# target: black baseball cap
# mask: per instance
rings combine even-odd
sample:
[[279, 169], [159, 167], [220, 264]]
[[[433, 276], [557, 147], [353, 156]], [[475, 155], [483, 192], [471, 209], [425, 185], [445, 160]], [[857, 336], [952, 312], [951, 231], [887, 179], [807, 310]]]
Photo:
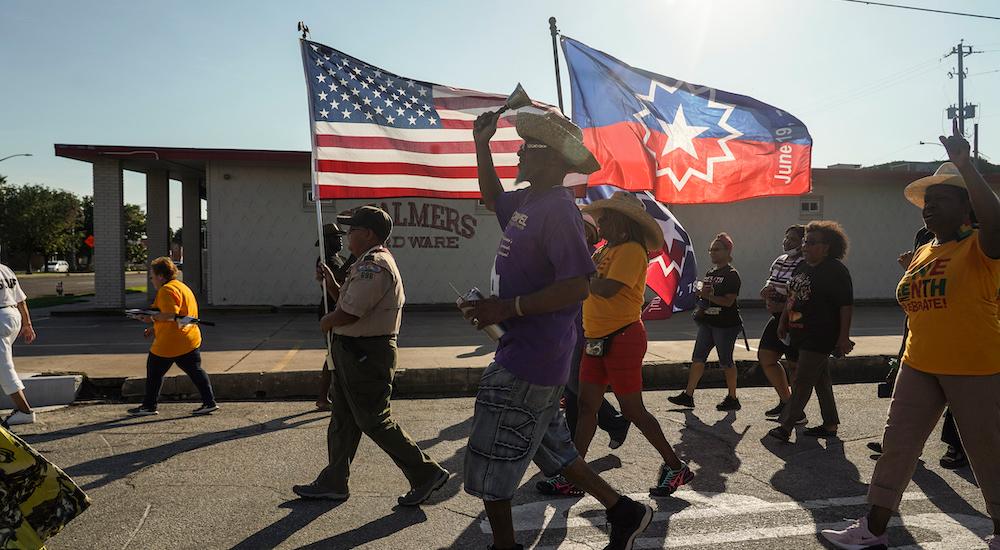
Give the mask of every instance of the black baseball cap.
[[371, 230], [383, 240], [387, 238], [391, 232], [392, 228], [392, 220], [388, 213], [377, 207], [369, 205], [365, 205], [357, 208], [352, 211], [351, 215], [343, 216], [337, 216], [337, 222], [343, 225], [366, 228]]
[[[342, 235], [347, 233], [341, 227], [335, 223], [327, 223], [323, 225], [323, 234], [325, 238], [336, 235]], [[319, 246], [319, 240], [317, 240], [313, 246]]]

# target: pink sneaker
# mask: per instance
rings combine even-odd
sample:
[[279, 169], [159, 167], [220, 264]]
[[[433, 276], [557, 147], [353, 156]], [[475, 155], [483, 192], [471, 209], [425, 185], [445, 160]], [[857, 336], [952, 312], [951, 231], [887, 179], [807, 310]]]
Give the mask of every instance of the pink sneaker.
[[822, 536], [828, 541], [838, 548], [846, 550], [885, 550], [888, 546], [888, 537], [886, 533], [880, 536], [873, 535], [869, 530], [866, 517], [862, 517], [845, 529], [841, 530], [826, 529], [821, 531]]

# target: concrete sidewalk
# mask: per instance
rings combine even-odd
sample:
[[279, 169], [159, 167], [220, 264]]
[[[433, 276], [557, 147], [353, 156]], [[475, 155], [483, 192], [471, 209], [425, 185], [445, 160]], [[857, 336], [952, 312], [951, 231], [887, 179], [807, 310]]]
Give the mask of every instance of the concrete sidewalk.
[[[219, 324], [215, 327], [204, 327], [203, 365], [210, 374], [220, 399], [312, 397], [325, 354], [315, 311], [214, 311], [203, 315]], [[88, 315], [67, 317], [37, 312], [35, 325], [40, 337], [34, 345], [15, 345], [16, 366], [20, 372], [47, 373], [78, 373], [87, 376], [91, 388], [121, 388], [121, 396], [128, 398], [141, 394], [149, 341], [142, 339], [142, 324], [121, 317]], [[406, 312], [399, 340], [399, 360], [395, 394], [407, 397], [468, 395], [475, 391], [481, 373], [491, 360], [495, 346], [486, 336], [473, 330], [456, 312]], [[897, 355], [902, 316], [895, 307], [858, 307], [852, 332], [857, 347], [850, 358], [837, 361], [836, 377], [844, 382], [881, 381], [887, 370], [887, 358]], [[670, 319], [648, 323], [650, 342], [644, 365], [647, 388], [670, 388], [683, 386], [697, 328], [686, 313]], [[750, 350], [740, 340], [735, 353], [745, 385], [767, 384], [756, 365], [757, 338], [768, 318], [764, 310], [750, 309], [743, 312]], [[165, 398], [193, 396], [194, 389], [183, 375], [169, 377], [163, 389]], [[710, 369], [703, 382], [707, 386], [720, 384], [723, 378], [718, 370]]]

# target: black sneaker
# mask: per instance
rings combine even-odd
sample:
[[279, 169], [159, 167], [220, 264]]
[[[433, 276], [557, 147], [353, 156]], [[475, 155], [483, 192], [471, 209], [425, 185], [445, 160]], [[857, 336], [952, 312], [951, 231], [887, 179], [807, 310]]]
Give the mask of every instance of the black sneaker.
[[158, 410], [149, 408], [142, 406], [141, 406], [130, 409], [127, 410], [127, 415], [137, 417], [143, 416], [158, 415]]
[[684, 407], [693, 408], [695, 407], [693, 396], [687, 394], [686, 391], [682, 391], [677, 395], [666, 398], [671, 403]]
[[296, 485], [292, 487], [292, 491], [301, 498], [311, 500], [322, 500], [343, 501], [349, 499], [349, 493], [346, 491], [342, 492], [326, 488], [314, 482], [314, 483], [306, 485]]
[[716, 406], [716, 409], [720, 411], [736, 411], [741, 409], [741, 405], [738, 398], [733, 397], [727, 395], [725, 399]]
[[192, 415], [206, 415], [219, 410], [219, 406], [216, 404], [209, 405], [204, 405], [192, 411]]
[[607, 521], [610, 541], [604, 550], [632, 550], [635, 538], [647, 528], [652, 519], [653, 511], [648, 505], [636, 502], [625, 496], [621, 496], [616, 504], [607, 511]]
[[779, 417], [783, 411], [786, 405], [786, 403], [778, 401], [780, 402], [773, 408], [765, 411], [765, 417]]
[[442, 468], [433, 478], [419, 487], [414, 487], [407, 493], [397, 499], [398, 504], [402, 506], [418, 506], [428, 499], [432, 493], [443, 486], [448, 481], [450, 473], [446, 470]]
[[627, 423], [622, 431], [610, 434], [609, 445], [608, 443], [609, 448], [613, 450], [621, 447], [624, 443], [627, 437], [631, 423]]
[[946, 453], [941, 458], [939, 462], [940, 466], [947, 469], [957, 469], [968, 465], [968, 460], [962, 449], [959, 449], [949, 445]]

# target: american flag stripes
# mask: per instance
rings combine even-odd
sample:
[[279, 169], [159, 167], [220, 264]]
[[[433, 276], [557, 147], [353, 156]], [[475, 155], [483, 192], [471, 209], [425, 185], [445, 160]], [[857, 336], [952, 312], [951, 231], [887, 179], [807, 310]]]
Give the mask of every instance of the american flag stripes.
[[[475, 149], [472, 134], [473, 123], [479, 114], [501, 108], [507, 96], [450, 87], [398, 76], [322, 44], [302, 40], [303, 58], [310, 99], [317, 196], [322, 199], [408, 197], [479, 198]], [[505, 188], [512, 189], [517, 173], [517, 151], [522, 141], [514, 129], [514, 112], [509, 112], [500, 119], [497, 132], [490, 145], [496, 170]]]

